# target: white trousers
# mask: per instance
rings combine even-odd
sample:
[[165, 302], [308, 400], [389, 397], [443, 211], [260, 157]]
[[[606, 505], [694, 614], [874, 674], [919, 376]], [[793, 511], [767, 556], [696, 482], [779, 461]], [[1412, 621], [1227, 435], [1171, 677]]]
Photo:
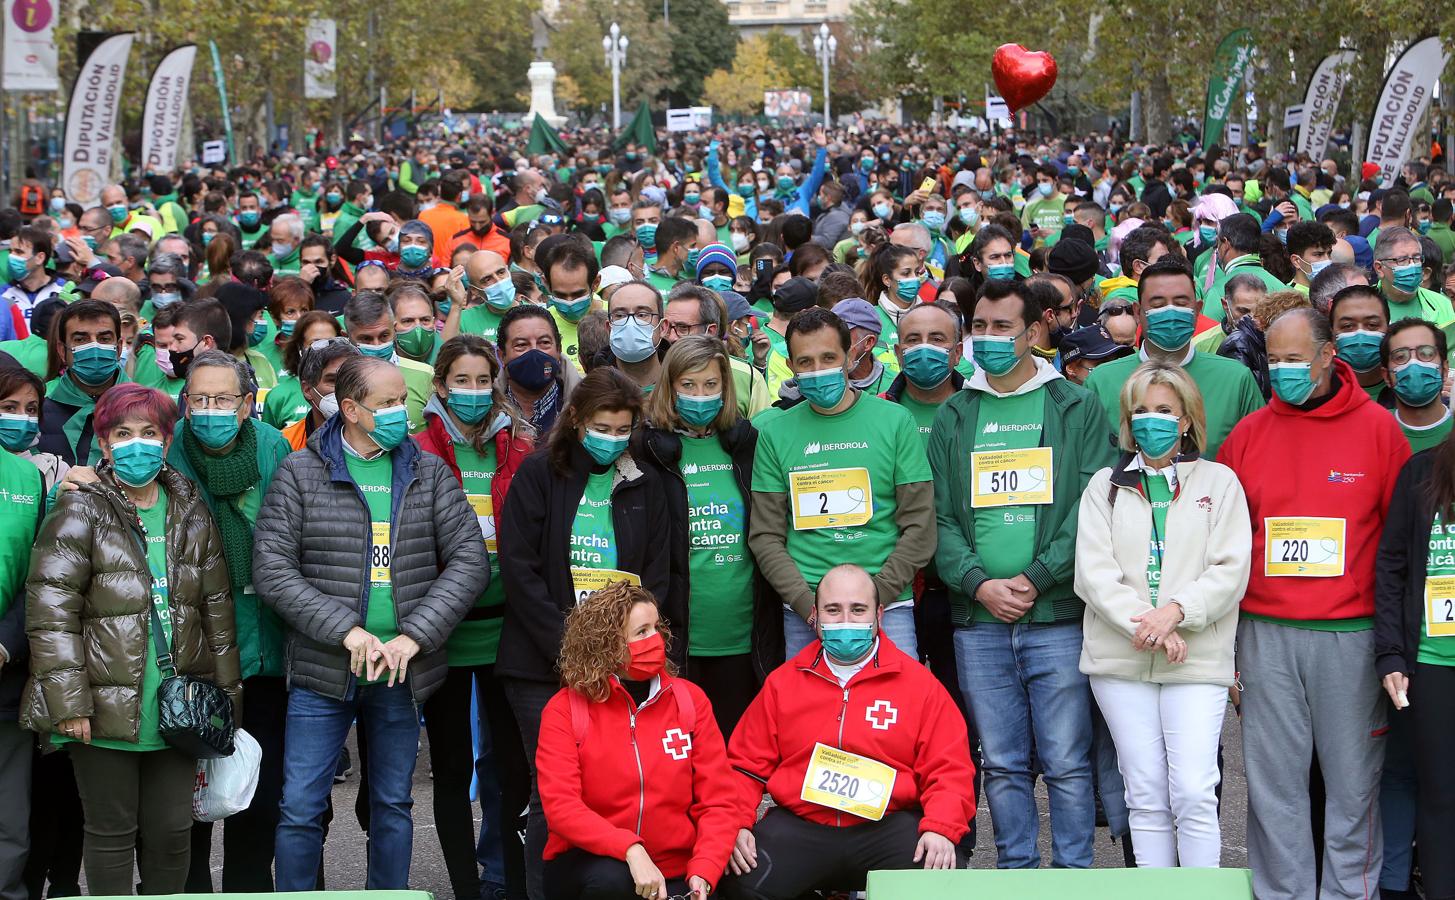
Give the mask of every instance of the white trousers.
[[1216, 758], [1228, 696], [1226, 687], [1207, 684], [1159, 684], [1093, 675], [1089, 682], [1113, 739], [1123, 780], [1135, 855], [1139, 867], [1219, 867], [1221, 842], [1215, 790], [1220, 777]]

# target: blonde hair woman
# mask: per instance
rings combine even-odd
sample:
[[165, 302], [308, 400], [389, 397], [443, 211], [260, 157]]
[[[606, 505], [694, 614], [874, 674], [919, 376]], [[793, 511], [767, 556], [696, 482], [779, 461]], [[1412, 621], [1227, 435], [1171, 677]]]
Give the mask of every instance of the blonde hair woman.
[[677, 677], [665, 653], [671, 633], [649, 591], [618, 581], [590, 595], [567, 616], [558, 665], [565, 685], [548, 703], [542, 715], [537, 757], [539, 790], [550, 834], [544, 851], [546, 900], [576, 900], [580, 897], [664, 900], [670, 895], [705, 900], [724, 871], [737, 831], [734, 795], [723, 738], [715, 723], [709, 699], [697, 686]]
[[687, 646], [687, 673], [711, 697], [721, 731], [729, 735], [773, 665], [762, 651], [766, 643], [758, 625], [772, 621], [776, 610], [758, 610], [757, 571], [747, 547], [752, 468], [758, 432], [740, 415], [727, 345], [715, 335], [698, 335], [680, 338], [665, 356], [656, 388], [648, 396], [644, 437], [648, 460], [662, 470], [672, 525], [669, 531], [674, 568], [689, 575], [677, 582], [685, 596], [690, 623], [677, 623]]
[[1230, 468], [1200, 457], [1207, 434], [1203, 402], [1197, 386], [1182, 368], [1147, 362], [1134, 371], [1120, 395], [1119, 462], [1093, 476], [1081, 500], [1077, 537], [1075, 588], [1086, 603], [1081, 664], [1116, 745], [1138, 866], [1219, 866], [1221, 844], [1215, 790], [1219, 780], [1217, 750], [1229, 687], [1234, 681], [1234, 642], [1239, 602], [1247, 585], [1251, 555], [1251, 527], [1243, 490]]

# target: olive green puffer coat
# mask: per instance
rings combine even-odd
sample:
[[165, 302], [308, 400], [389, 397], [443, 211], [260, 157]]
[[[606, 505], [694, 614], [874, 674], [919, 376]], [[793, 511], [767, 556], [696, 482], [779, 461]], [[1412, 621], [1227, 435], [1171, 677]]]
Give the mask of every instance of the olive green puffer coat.
[[[90, 717], [92, 737], [137, 741], [140, 721], [140, 695], [150, 633], [151, 577], [137, 511], [113, 479], [109, 464], [98, 466], [99, 481], [60, 493], [36, 540], [26, 587], [26, 625], [31, 651], [31, 675], [22, 699], [21, 726], [42, 733], [53, 732], [66, 719]], [[232, 599], [220, 535], [195, 485], [166, 465], [158, 477], [167, 492], [167, 569], [173, 630], [173, 651], [177, 673], [204, 678], [221, 686], [233, 699], [235, 720], [241, 721], [241, 688]]]

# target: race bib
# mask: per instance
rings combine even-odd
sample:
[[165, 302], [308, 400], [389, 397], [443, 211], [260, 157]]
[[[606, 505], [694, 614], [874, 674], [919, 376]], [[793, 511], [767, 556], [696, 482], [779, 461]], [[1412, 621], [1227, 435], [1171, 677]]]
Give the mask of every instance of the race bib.
[[595, 569], [572, 567], [571, 572], [577, 605], [583, 602], [589, 595], [614, 583], [624, 581], [633, 586], [641, 586], [640, 577], [633, 573], [612, 569]]
[[1043, 505], [1052, 503], [1053, 465], [1053, 451], [1048, 446], [1015, 450], [975, 451], [971, 456], [971, 504], [973, 508], [989, 508], [1014, 505]]
[[1455, 636], [1455, 576], [1427, 577], [1425, 584], [1425, 606], [1426, 636], [1433, 637]]
[[801, 799], [840, 812], [845, 812], [872, 821], [879, 821], [885, 813], [897, 775], [894, 768], [864, 756], [816, 743], [802, 786]]
[[390, 534], [390, 524], [386, 522], [375, 522], [371, 524], [370, 569], [370, 582], [374, 584], [387, 584], [391, 583], [390, 566], [391, 551]]
[[486, 549], [493, 554], [497, 552], [496, 527], [493, 511], [493, 500], [491, 495], [485, 494], [468, 494], [467, 498], [476, 515], [485, 543]]
[[868, 470], [863, 468], [847, 468], [790, 473], [790, 499], [794, 530], [803, 531], [832, 527], [856, 527], [867, 523], [873, 518], [873, 500], [871, 479]]
[[1265, 518], [1265, 577], [1341, 577], [1345, 571], [1345, 546], [1346, 520], [1342, 518], [1298, 517]]

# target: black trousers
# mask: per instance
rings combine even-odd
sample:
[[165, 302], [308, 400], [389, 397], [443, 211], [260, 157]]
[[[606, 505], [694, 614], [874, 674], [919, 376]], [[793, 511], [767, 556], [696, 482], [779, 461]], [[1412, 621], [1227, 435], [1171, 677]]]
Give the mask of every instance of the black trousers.
[[541, 900], [545, 897], [543, 863], [543, 857], [547, 836], [547, 828], [538, 791], [535, 760], [542, 714], [545, 706], [559, 689], [555, 684], [514, 678], [502, 679], [505, 693], [517, 722], [530, 772], [530, 792], [525, 843], [526, 877], [529, 900]]
[[1455, 897], [1455, 856], [1450, 851], [1450, 841], [1455, 832], [1455, 782], [1451, 781], [1450, 756], [1455, 740], [1455, 667], [1417, 663], [1410, 679], [1409, 708], [1396, 714], [1413, 716], [1414, 757], [1419, 789], [1419, 800], [1416, 816], [1416, 838], [1420, 851], [1419, 860], [1426, 900], [1450, 900]]
[[725, 741], [729, 738], [737, 723], [759, 691], [760, 685], [753, 669], [751, 654], [712, 657], [688, 656], [686, 677], [704, 691], [712, 704], [714, 716]]
[[[573, 849], [544, 864], [544, 900], [639, 900], [628, 865], [623, 861], [594, 855], [579, 849]], [[686, 880], [668, 878], [666, 882], [667, 896], [687, 895]], [[664, 896], [656, 900], [667, 900]]]
[[530, 793], [530, 773], [518, 728], [501, 684], [493, 675], [493, 665], [449, 668], [444, 683], [423, 706], [433, 778], [433, 814], [447, 871], [457, 900], [477, 900], [481, 892], [473, 814], [468, 794], [475, 766], [470, 718], [471, 688], [478, 684], [481, 712], [489, 728], [495, 765], [502, 795], [500, 806], [505, 821], [497, 829], [504, 841], [503, 855], [506, 884], [510, 897], [525, 895], [525, 856], [515, 819], [528, 804]]
[[69, 754], [62, 752], [41, 753], [37, 748], [32, 758], [32, 793], [43, 800], [30, 806], [30, 851], [26, 861], [24, 878], [31, 900], [53, 897], [80, 896], [79, 884], [84, 830], [84, 816]]
[[[844, 827], [816, 824], [805, 820], [780, 807], [774, 807], [753, 829], [757, 847], [758, 865], [747, 875], [725, 881], [723, 888], [746, 900], [795, 900], [811, 890], [863, 891], [869, 870], [908, 869], [918, 865], [912, 861], [919, 838], [918, 826], [923, 814], [918, 810], [906, 810], [888, 814], [881, 820]], [[957, 849], [957, 867], [965, 863]]]
[[0, 722], [0, 808], [5, 814], [0, 816], [0, 900], [27, 900], [29, 894], [24, 877], [29, 844], [29, 817], [31, 802], [31, 771], [35, 734], [20, 728], [15, 721]]

